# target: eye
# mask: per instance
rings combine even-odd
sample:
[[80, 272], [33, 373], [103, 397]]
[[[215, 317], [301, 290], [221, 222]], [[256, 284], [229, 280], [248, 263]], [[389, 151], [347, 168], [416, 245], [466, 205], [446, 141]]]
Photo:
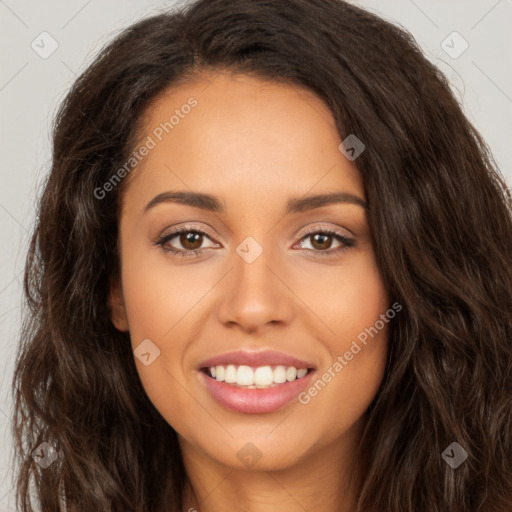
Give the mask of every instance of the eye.
[[[205, 232], [199, 229], [194, 229], [186, 226], [177, 229], [166, 235], [161, 237], [157, 240], [156, 245], [160, 245], [164, 251], [167, 251], [180, 256], [192, 256], [203, 252], [205, 248], [201, 247], [205, 237], [210, 239], [209, 235]], [[177, 237], [177, 243], [181, 245], [182, 248], [177, 248], [169, 243]], [[210, 247], [216, 247], [214, 245]]]
[[[343, 233], [328, 229], [324, 230], [320, 230], [308, 231], [301, 239], [301, 244], [304, 241], [310, 241], [311, 247], [301, 247], [303, 250], [312, 251], [322, 256], [336, 254], [355, 246], [356, 244], [355, 240], [343, 234]], [[333, 242], [333, 238], [340, 245], [333, 249], [331, 249]]]

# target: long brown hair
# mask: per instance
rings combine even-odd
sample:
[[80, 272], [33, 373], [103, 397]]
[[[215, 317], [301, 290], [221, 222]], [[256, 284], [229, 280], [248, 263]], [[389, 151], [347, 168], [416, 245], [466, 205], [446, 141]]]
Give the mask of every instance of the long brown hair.
[[[31, 494], [44, 512], [66, 510], [70, 512], [127, 511], [148, 512], [181, 511], [185, 474], [176, 434], [150, 402], [138, 378], [128, 334], [117, 331], [110, 321], [107, 305], [108, 280], [118, 273], [117, 229], [120, 186], [99, 199], [94, 192], [114, 176], [132, 150], [139, 120], [159, 93], [206, 70], [227, 69], [309, 89], [325, 101], [332, 110], [341, 139], [355, 133], [367, 148], [355, 162], [364, 182], [376, 256], [392, 303], [397, 300], [404, 308], [390, 326], [390, 349], [384, 381], [367, 412], [368, 419], [358, 451], [363, 470], [357, 512], [510, 512], [512, 508], [512, 229], [510, 194], [484, 140], [466, 118], [445, 77], [423, 55], [410, 33], [342, 0], [197, 0], [179, 9], [143, 19], [117, 36], [76, 81], [58, 111], [54, 128], [52, 165], [39, 205], [37, 223], [29, 249], [24, 282], [27, 306], [13, 383], [18, 507], [24, 512], [32, 511]], [[54, 447], [58, 459], [43, 469], [30, 454], [44, 442]], [[455, 470], [441, 455], [454, 441], [464, 449], [468, 458]]]

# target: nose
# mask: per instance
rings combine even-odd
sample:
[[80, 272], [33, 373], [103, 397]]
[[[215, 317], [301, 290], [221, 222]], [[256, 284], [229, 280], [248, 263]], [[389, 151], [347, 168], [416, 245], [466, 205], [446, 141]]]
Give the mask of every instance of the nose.
[[293, 293], [287, 285], [283, 267], [270, 249], [264, 248], [256, 259], [246, 258], [237, 253], [233, 254], [233, 268], [223, 281], [220, 291], [221, 300], [218, 310], [219, 321], [230, 327], [237, 326], [247, 333], [261, 330], [270, 325], [285, 325], [290, 323], [293, 319], [295, 312], [293, 304]]

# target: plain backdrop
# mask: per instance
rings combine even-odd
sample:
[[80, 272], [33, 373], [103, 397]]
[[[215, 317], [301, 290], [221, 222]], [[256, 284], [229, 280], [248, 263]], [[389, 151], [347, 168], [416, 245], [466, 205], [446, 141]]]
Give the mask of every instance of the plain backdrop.
[[[0, 66], [1, 151], [0, 192], [0, 512], [14, 512], [12, 445], [10, 421], [12, 410], [11, 385], [15, 351], [18, 343], [22, 308], [22, 276], [27, 244], [35, 220], [35, 205], [43, 178], [48, 171], [51, 157], [50, 129], [57, 106], [74, 80], [106, 42], [134, 21], [174, 5], [187, 2], [148, 0], [48, 0], [44, 2], [12, 0], [0, 0], [1, 61]], [[427, 55], [449, 78], [469, 119], [485, 137], [510, 188], [512, 181], [510, 145], [512, 140], [512, 76], [511, 53], [512, 0], [353, 0], [356, 4], [378, 13], [383, 17], [401, 25], [412, 33]]]

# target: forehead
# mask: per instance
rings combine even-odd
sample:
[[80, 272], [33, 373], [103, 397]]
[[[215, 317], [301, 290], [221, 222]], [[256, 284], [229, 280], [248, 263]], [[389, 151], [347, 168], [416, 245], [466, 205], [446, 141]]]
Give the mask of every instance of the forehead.
[[348, 161], [339, 150], [340, 140], [333, 115], [325, 103], [311, 92], [297, 86], [268, 81], [250, 76], [221, 73], [214, 75], [204, 75], [193, 81], [166, 90], [150, 105], [141, 121], [140, 137], [136, 147], [145, 144], [152, 147], [132, 172], [129, 181], [137, 184], [138, 196], [143, 189], [155, 194], [171, 188], [183, 190], [187, 188], [209, 192], [242, 195], [250, 193], [256, 202], [287, 190], [292, 195], [306, 194], [309, 190], [321, 192], [343, 189], [363, 196], [361, 179], [353, 162]]

